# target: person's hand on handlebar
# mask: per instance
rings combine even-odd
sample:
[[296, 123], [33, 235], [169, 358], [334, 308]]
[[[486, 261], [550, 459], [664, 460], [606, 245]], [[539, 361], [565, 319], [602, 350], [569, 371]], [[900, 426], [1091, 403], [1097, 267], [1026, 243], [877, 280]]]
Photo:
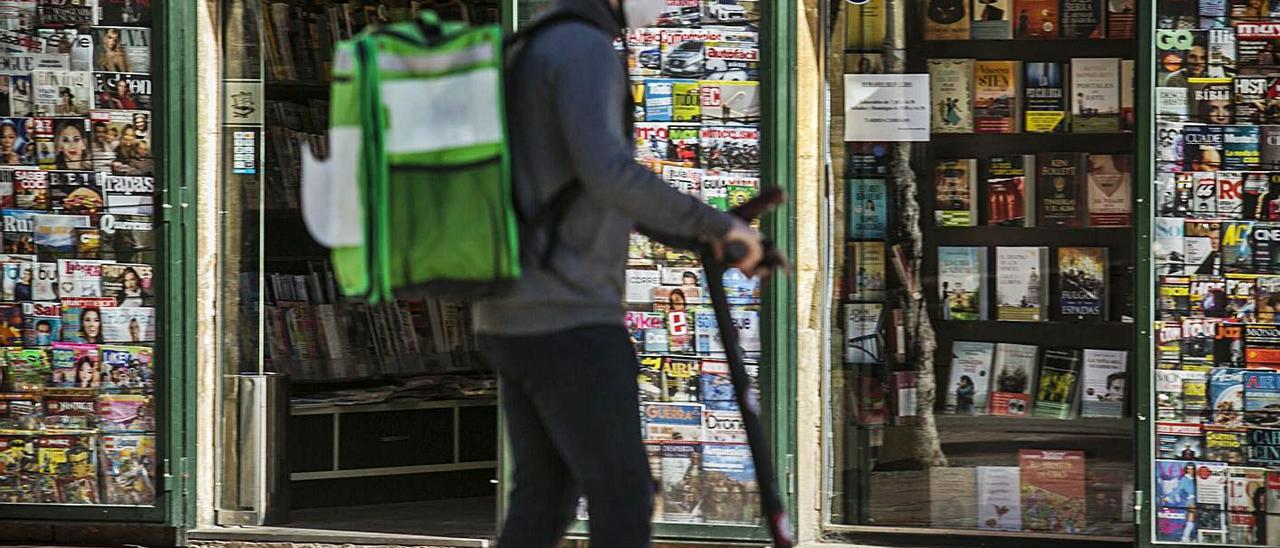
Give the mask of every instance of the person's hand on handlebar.
[[764, 245], [762, 235], [743, 221], [737, 220], [727, 234], [714, 244], [715, 257], [717, 261], [727, 262], [729, 266], [737, 268], [750, 277], [768, 275], [768, 266], [762, 267], [762, 262], [764, 258]]

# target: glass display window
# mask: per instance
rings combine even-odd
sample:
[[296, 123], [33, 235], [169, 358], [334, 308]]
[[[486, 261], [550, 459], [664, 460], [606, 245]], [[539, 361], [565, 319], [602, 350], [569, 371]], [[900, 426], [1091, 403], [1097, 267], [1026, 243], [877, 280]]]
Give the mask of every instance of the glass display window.
[[1066, 542], [1129, 541], [1135, 533], [1134, 371], [1138, 342], [1136, 288], [1134, 60], [1137, 48], [1135, 2], [1067, 2], [1027, 0], [984, 0], [977, 2], [876, 0], [830, 3], [826, 53], [831, 106], [829, 145], [835, 216], [828, 237], [834, 257], [832, 316], [837, 350], [824, 374], [827, 398], [824, 528], [834, 535], [934, 534], [1049, 539]]

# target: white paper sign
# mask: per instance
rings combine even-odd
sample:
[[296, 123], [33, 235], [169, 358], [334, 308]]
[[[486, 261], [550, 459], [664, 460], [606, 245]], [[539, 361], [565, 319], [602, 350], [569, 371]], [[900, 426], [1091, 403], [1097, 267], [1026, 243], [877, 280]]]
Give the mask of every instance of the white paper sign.
[[881, 142], [904, 141], [929, 141], [930, 121], [929, 76], [925, 74], [847, 74], [845, 78], [845, 141], [872, 141]]

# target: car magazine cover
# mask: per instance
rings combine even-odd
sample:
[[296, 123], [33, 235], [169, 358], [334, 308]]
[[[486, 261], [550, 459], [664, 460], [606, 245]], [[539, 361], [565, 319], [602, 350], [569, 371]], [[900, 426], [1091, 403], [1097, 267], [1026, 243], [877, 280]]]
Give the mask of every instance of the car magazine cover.
[[693, 444], [662, 443], [661, 448], [661, 459], [662, 481], [661, 489], [663, 521], [692, 523], [701, 522], [703, 518], [703, 488], [701, 478], [702, 444]]
[[103, 376], [102, 387], [104, 391], [149, 390], [154, 389], [153, 352], [151, 348], [136, 346], [104, 345], [101, 349], [102, 374]]
[[639, 29], [628, 29], [626, 37], [627, 55], [629, 71], [632, 76], [656, 76], [661, 74], [661, 38], [662, 28], [641, 28]]
[[717, 81], [747, 81], [754, 82], [759, 80], [759, 72], [760, 56], [757, 44], [753, 43], [729, 42], [706, 42], [704, 46], [705, 64], [705, 79]]
[[148, 307], [132, 307], [130, 308], [110, 308], [102, 310], [103, 330], [104, 343], [142, 343], [155, 341], [154, 308]]
[[702, 489], [707, 496], [703, 498], [702, 509], [703, 518], [706, 523], [746, 524], [758, 523], [759, 518], [758, 487], [752, 458], [749, 447], [744, 444], [707, 443], [702, 445]]
[[703, 440], [703, 405], [690, 403], [642, 403], [646, 441], [659, 441], [694, 442]]
[[47, 388], [43, 394], [44, 412], [43, 424], [46, 430], [91, 430], [95, 427], [96, 417], [95, 395], [93, 389], [67, 388]]
[[150, 74], [151, 42], [151, 29], [144, 27], [94, 27], [95, 57], [93, 71], [100, 72], [135, 73]]
[[102, 394], [97, 397], [98, 401], [98, 426], [100, 431], [106, 433], [124, 433], [137, 432], [142, 433], [154, 431], [155, 427], [154, 399], [151, 395], [131, 394]]
[[61, 326], [61, 312], [60, 305], [55, 302], [22, 302], [24, 325], [23, 330], [24, 344], [28, 346], [48, 347], [58, 339]]
[[656, 27], [673, 28], [681, 28], [698, 27], [702, 20], [699, 0], [666, 0], [666, 8], [655, 23]]
[[146, 505], [154, 502], [156, 487], [156, 467], [157, 463], [155, 437], [151, 435], [103, 435], [101, 439], [103, 486], [103, 500], [104, 504]]
[[1075, 534], [1086, 530], [1085, 469], [1085, 454], [1081, 451], [1070, 451], [1021, 449], [1019, 453], [1019, 462], [1022, 499], [1023, 525], [1026, 530]]

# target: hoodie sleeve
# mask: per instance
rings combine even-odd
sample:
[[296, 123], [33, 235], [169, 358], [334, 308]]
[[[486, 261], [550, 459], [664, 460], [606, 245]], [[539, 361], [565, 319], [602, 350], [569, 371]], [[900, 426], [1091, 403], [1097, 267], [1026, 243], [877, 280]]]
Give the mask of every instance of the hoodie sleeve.
[[565, 24], [549, 31], [545, 45], [557, 47], [546, 55], [556, 116], [564, 130], [573, 170], [587, 193], [594, 199], [615, 208], [638, 224], [691, 240], [720, 238], [729, 231], [734, 221], [732, 217], [705, 204], [697, 198], [677, 191], [634, 159], [631, 138], [625, 134], [622, 119], [627, 79], [617, 54], [603, 33], [585, 24]]

